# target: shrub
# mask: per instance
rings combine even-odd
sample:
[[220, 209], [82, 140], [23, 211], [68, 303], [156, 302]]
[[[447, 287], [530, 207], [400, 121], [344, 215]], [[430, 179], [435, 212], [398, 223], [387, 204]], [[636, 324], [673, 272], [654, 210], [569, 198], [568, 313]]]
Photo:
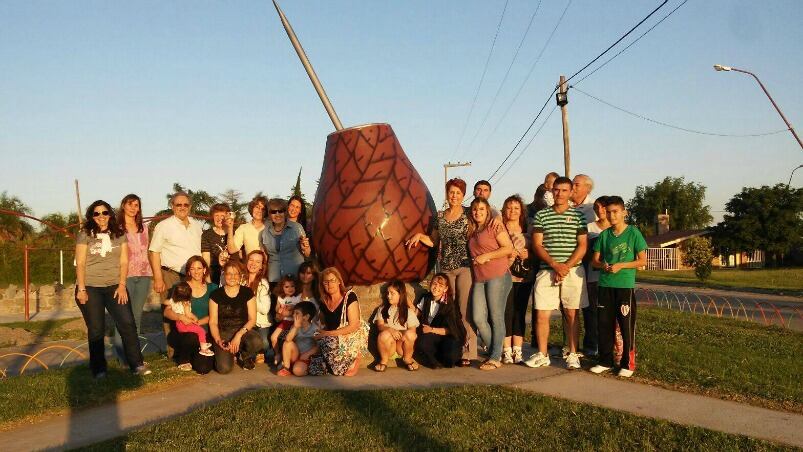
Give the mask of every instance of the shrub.
[[699, 280], [703, 282], [710, 277], [712, 270], [712, 260], [714, 256], [712, 249], [711, 240], [705, 237], [693, 237], [683, 243], [681, 247], [683, 252], [682, 261], [684, 265], [694, 268], [695, 274]]

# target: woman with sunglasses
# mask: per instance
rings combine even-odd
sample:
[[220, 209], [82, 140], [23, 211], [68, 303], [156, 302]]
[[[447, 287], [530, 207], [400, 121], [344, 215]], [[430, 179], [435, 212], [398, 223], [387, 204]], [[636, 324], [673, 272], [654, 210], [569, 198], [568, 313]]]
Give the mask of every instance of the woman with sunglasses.
[[90, 369], [95, 378], [105, 378], [107, 370], [104, 341], [105, 337], [105, 311], [109, 312], [116, 325], [121, 337], [125, 358], [132, 372], [138, 375], [146, 375], [152, 373], [144, 363], [137, 334], [136, 325], [126, 288], [128, 271], [128, 249], [126, 236], [117, 225], [113, 210], [107, 202], [99, 200], [91, 203], [86, 212], [86, 220], [76, 240], [76, 301], [87, 326], [88, 341], [90, 356]]
[[286, 275], [296, 275], [300, 266], [311, 253], [310, 244], [302, 226], [298, 223], [287, 221], [287, 203], [281, 199], [274, 198], [269, 201], [268, 208], [270, 223], [263, 229], [260, 238], [263, 249], [269, 258], [268, 269], [268, 279], [272, 288]]

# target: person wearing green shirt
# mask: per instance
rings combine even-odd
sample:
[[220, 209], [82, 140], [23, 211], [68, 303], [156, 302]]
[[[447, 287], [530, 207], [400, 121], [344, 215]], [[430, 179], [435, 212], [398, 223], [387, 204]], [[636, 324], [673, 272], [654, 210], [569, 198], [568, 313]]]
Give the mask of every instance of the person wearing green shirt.
[[646, 266], [646, 241], [638, 229], [626, 223], [627, 210], [621, 197], [610, 196], [605, 210], [611, 227], [601, 232], [595, 243], [592, 264], [594, 268], [600, 269], [598, 288], [598, 321], [599, 353], [598, 364], [590, 369], [594, 373], [604, 373], [614, 367], [614, 357], [613, 352], [615, 332], [615, 324], [618, 323], [623, 339], [623, 351], [618, 375], [622, 377], [631, 377], [636, 367], [635, 359], [636, 303], [634, 293], [637, 268]]

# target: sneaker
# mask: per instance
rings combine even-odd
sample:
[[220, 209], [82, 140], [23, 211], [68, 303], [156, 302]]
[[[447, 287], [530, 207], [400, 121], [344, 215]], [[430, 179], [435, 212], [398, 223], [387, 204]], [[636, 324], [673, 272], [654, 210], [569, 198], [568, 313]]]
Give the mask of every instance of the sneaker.
[[509, 348], [505, 348], [503, 351], [501, 362], [504, 364], [511, 364], [514, 362], [513, 359], [512, 350]]
[[623, 368], [619, 370], [618, 375], [619, 377], [628, 378], [632, 376], [634, 372], [635, 371]]
[[152, 372], [150, 368], [145, 364], [139, 365], [141, 366], [136, 367], [134, 371], [133, 372], [135, 375], [142, 376], [150, 375]]
[[542, 353], [541, 352], [537, 352], [524, 362], [525, 365], [529, 367], [534, 368], [548, 366], [551, 364], [550, 358]]
[[561, 349], [561, 355], [564, 360], [566, 360], [567, 359], [570, 352], [568, 346], [564, 345]]
[[569, 353], [566, 358], [566, 367], [569, 369], [580, 369], [581, 367], [579, 357], [577, 353]]
[[209, 357], [214, 356], [214, 352], [211, 349], [211, 344], [209, 343], [202, 343], [200, 347], [199, 353], [200, 355]]
[[192, 365], [189, 363], [182, 363], [184, 364], [179, 364], [177, 367], [179, 370], [184, 372], [191, 371], [192, 369]]
[[265, 362], [265, 356], [262, 354], [258, 354], [256, 357], [256, 364], [264, 364]]
[[608, 367], [598, 364], [597, 364], [590, 369], [591, 372], [595, 374], [599, 374], [610, 371], [612, 367]]
[[518, 364], [523, 362], [522, 351], [522, 349], [518, 347], [514, 347], [512, 350], [512, 359], [514, 364]]

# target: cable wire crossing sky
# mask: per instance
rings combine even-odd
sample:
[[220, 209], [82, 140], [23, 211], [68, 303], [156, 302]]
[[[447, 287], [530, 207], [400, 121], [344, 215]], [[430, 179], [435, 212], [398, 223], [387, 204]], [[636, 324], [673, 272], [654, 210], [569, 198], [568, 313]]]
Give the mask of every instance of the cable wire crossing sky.
[[[302, 188], [309, 200], [315, 195], [327, 135], [335, 131], [268, 1], [139, 3], [10, 1], [0, 3], [0, 155], [6, 163], [0, 170], [0, 189], [23, 200], [38, 215], [76, 210], [72, 181], [79, 178], [83, 204], [102, 198], [114, 205], [128, 192], [141, 195], [146, 215], [161, 209], [174, 183], [215, 194], [234, 188], [248, 198], [257, 192], [287, 197], [302, 166]], [[495, 0], [484, 2], [371, 2], [354, 0], [286, 2], [282, 5], [345, 128], [370, 122], [390, 122], [410, 159], [428, 185], [437, 204], [443, 200], [442, 165], [451, 160], [472, 160], [472, 166], [451, 169], [448, 175], [472, 182], [489, 177], [499, 165], [491, 200], [496, 205], [515, 192], [529, 201], [546, 172], [564, 170], [561, 122], [554, 119], [554, 91], [560, 75], [572, 76], [664, 2], [660, 0], [608, 2]], [[636, 187], [679, 175], [708, 186], [707, 201], [716, 212], [742, 187], [786, 183], [803, 154], [759, 86], [746, 74], [713, 71], [714, 63], [745, 69], [758, 75], [793, 126], [803, 119], [801, 1], [670, 0], [570, 82], [569, 99], [572, 172], [593, 176], [596, 195], [615, 194], [631, 199]], [[799, 171], [791, 185], [803, 183]]]

